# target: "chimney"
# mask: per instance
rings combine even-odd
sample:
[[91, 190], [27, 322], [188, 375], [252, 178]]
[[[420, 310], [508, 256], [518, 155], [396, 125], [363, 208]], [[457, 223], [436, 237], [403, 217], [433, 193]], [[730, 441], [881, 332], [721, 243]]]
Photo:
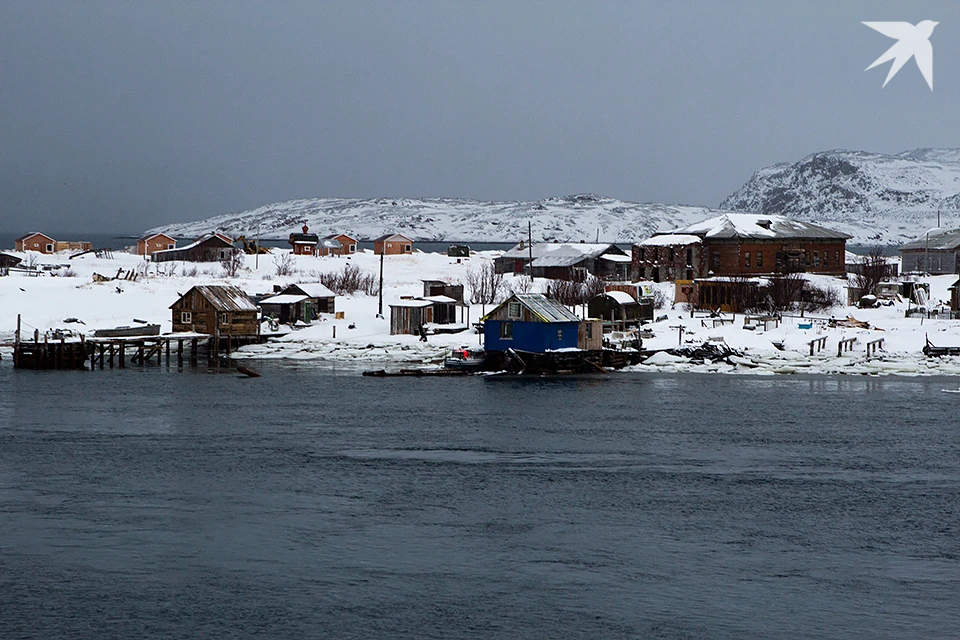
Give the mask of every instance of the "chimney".
[[525, 248], [525, 245], [524, 240], [520, 240], [519, 247], [521, 250]]

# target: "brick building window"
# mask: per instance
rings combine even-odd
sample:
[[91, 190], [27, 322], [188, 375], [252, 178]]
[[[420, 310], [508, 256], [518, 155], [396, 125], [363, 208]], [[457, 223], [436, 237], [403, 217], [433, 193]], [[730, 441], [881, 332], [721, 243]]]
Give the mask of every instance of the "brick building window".
[[749, 252], [745, 252], [744, 257], [744, 267], [746, 268], [750, 268], [751, 266], [751, 253]]
[[820, 252], [818, 251], [814, 251], [813, 254], [813, 259], [812, 261], [813, 267], [818, 268], [820, 267]]
[[711, 266], [714, 270], [718, 270], [720, 267], [720, 252], [713, 252], [711, 258]]
[[761, 252], [757, 252], [756, 257], [756, 267], [758, 268], [762, 268], [763, 266], [763, 253]]
[[686, 266], [690, 267], [692, 266], [693, 258], [693, 252], [692, 248], [688, 248], [686, 251]]

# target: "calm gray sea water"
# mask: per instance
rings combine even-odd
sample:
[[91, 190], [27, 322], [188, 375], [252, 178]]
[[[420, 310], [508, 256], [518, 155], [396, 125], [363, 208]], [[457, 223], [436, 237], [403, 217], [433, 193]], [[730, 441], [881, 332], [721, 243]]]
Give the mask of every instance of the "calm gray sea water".
[[15, 372], [0, 362], [0, 638], [869, 638], [957, 638], [960, 626], [960, 395], [940, 392], [957, 381], [941, 379], [628, 375], [570, 378], [367, 379], [348, 372], [291, 364], [256, 364], [266, 374], [260, 379], [159, 368], [88, 372]]

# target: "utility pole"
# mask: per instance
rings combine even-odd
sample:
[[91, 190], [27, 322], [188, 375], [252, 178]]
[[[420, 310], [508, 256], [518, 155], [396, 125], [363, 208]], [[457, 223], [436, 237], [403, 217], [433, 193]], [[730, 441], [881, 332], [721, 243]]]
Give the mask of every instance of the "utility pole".
[[383, 318], [383, 274], [384, 256], [385, 250], [382, 249], [380, 256], [380, 271], [378, 301], [378, 317]]
[[258, 263], [259, 257], [261, 225], [261, 222], [258, 218], [257, 227], [257, 238], [255, 256], [255, 270], [259, 271], [258, 270]]
[[530, 272], [531, 282], [534, 280], [532, 264], [533, 260], [532, 255], [532, 230], [531, 221], [528, 220], [528, 252], [530, 268]]

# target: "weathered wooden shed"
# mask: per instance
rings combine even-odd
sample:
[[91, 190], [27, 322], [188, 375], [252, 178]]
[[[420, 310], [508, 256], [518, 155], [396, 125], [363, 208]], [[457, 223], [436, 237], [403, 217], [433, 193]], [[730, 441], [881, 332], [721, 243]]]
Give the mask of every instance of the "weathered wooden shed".
[[315, 283], [299, 283], [290, 285], [282, 289], [281, 293], [288, 295], [301, 295], [307, 297], [307, 303], [312, 311], [312, 313], [307, 315], [306, 319], [313, 319], [320, 313], [327, 313], [332, 314], [336, 311], [335, 306], [336, 294], [320, 282]]
[[228, 258], [234, 253], [239, 252], [228, 239], [217, 233], [209, 233], [183, 247], [153, 252], [151, 256], [152, 261], [156, 262], [177, 261], [202, 262], [217, 262]]
[[217, 341], [225, 338], [242, 342], [259, 338], [259, 322], [257, 308], [243, 291], [237, 287], [225, 285], [198, 285], [193, 287], [180, 297], [170, 308], [172, 312], [172, 327], [174, 332], [190, 332], [211, 335]]
[[282, 324], [290, 324], [300, 321], [308, 322], [313, 318], [308, 296], [292, 294], [280, 294], [260, 300], [259, 304], [263, 316], [276, 318]]
[[503, 351], [511, 349], [540, 353], [556, 349], [578, 348], [580, 319], [571, 311], [560, 303], [541, 294], [514, 294], [494, 309], [484, 317], [484, 346], [487, 351]]
[[433, 302], [429, 300], [415, 299], [402, 299], [390, 305], [390, 335], [407, 334], [416, 335], [419, 331], [420, 326], [433, 322]]
[[651, 300], [638, 301], [627, 292], [616, 290], [602, 293], [593, 298], [588, 304], [588, 315], [592, 318], [602, 319], [605, 330], [624, 329], [638, 326], [643, 320], [653, 321], [653, 304]]
[[16, 256], [9, 254], [0, 252], [0, 269], [8, 269], [12, 267], [16, 266], [22, 262], [22, 259]]

